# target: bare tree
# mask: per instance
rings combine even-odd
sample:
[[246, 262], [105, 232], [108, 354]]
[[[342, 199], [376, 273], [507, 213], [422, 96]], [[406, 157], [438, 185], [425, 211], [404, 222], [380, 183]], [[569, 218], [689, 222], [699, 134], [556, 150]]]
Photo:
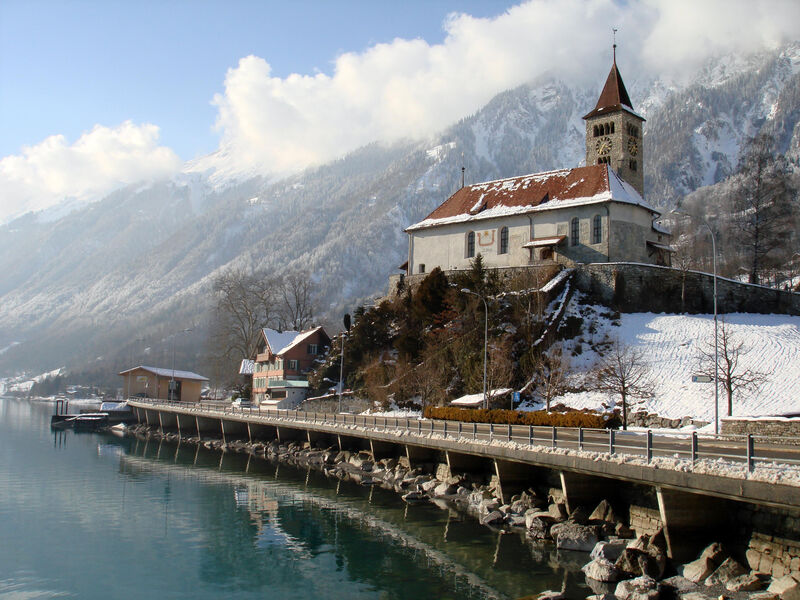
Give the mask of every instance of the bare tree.
[[308, 272], [297, 272], [286, 275], [278, 285], [278, 293], [280, 300], [280, 322], [282, 328], [298, 331], [308, 328], [312, 324], [314, 315], [314, 307], [313, 303], [314, 285]]
[[[727, 398], [727, 415], [732, 417], [733, 394], [738, 391], [756, 391], [766, 379], [766, 374], [755, 370], [745, 368], [740, 361], [751, 350], [743, 341], [732, 333], [730, 326], [721, 318], [718, 333], [718, 364], [719, 380], [725, 390]], [[699, 348], [700, 356], [699, 373], [709, 377], [713, 380], [716, 374], [714, 344], [712, 342]]]
[[491, 391], [508, 387], [513, 377], [513, 361], [511, 357], [511, 345], [510, 338], [505, 338], [491, 343], [488, 352], [488, 356], [486, 376], [487, 394], [491, 398]]
[[750, 140], [739, 166], [740, 186], [734, 200], [734, 220], [741, 233], [741, 244], [749, 254], [750, 264], [748, 270], [750, 283], [759, 283], [766, 268], [768, 255], [782, 247], [789, 238], [792, 213], [791, 199], [792, 195], [790, 172], [787, 160], [775, 152], [775, 141], [771, 136], [763, 134]]
[[261, 329], [268, 326], [275, 317], [274, 297], [275, 287], [273, 280], [236, 270], [231, 270], [217, 277], [212, 285], [215, 298], [213, 307], [210, 328], [210, 345], [211, 353], [219, 363], [216, 368], [220, 373], [225, 372], [229, 374], [227, 378], [231, 379], [238, 369], [234, 370], [242, 359], [252, 357], [255, 353]]
[[543, 353], [537, 356], [534, 363], [535, 374], [531, 381], [538, 383], [537, 390], [539, 397], [545, 401], [546, 411], [550, 411], [551, 401], [558, 396], [563, 394], [566, 388], [566, 376], [568, 372], [567, 359], [563, 354], [561, 345], [553, 345], [547, 353]]
[[631, 399], [644, 399], [652, 396], [654, 391], [654, 383], [649, 369], [640, 350], [622, 343], [618, 340], [613, 340], [601, 360], [595, 373], [596, 389], [620, 397], [622, 402], [622, 413], [623, 429], [627, 429], [627, 419], [628, 409]]

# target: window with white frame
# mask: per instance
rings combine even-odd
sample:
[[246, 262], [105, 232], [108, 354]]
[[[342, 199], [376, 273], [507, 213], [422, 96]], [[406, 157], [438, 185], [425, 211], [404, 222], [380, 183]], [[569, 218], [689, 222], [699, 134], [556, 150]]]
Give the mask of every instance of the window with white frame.
[[471, 231], [467, 233], [466, 248], [466, 257], [471, 258], [475, 256], [475, 231]]
[[504, 254], [508, 253], [509, 231], [507, 226], [503, 226], [500, 230], [499, 243], [499, 254]]
[[579, 241], [579, 236], [580, 230], [579, 223], [579, 219], [576, 217], [571, 220], [571, 227], [570, 242], [572, 246], [578, 245]]

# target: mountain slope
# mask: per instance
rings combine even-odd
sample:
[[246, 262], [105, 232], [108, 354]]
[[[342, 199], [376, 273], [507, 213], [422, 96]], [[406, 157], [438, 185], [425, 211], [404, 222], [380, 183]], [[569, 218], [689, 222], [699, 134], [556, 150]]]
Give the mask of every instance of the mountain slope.
[[[357, 303], [384, 292], [388, 275], [406, 258], [407, 242], [403, 228], [425, 216], [460, 186], [462, 165], [469, 183], [581, 164], [584, 156], [584, 126], [581, 117], [594, 105], [600, 87], [581, 88], [550, 77], [500, 94], [479, 111], [429, 140], [367, 146], [337, 161], [277, 182], [261, 177], [236, 182], [190, 171], [172, 181], [128, 187], [56, 220], [30, 214], [0, 229], [0, 348], [22, 341], [0, 356], [0, 372], [29, 366], [44, 370], [65, 364], [111, 370], [129, 361], [145, 345], [160, 349], [160, 360], [167, 360], [172, 333], [194, 325], [195, 333], [174, 341], [185, 368], [199, 369], [203, 330], [213, 277], [225, 268], [244, 268], [278, 273], [298, 269], [310, 270], [318, 286], [320, 315], [334, 320]], [[742, 140], [762, 130], [774, 131], [783, 150], [800, 155], [800, 43], [778, 51], [744, 59], [719, 59], [684, 86], [643, 79], [630, 88], [635, 106], [645, 114], [645, 183], [651, 203], [670, 207], [689, 191], [723, 179], [735, 168]]]

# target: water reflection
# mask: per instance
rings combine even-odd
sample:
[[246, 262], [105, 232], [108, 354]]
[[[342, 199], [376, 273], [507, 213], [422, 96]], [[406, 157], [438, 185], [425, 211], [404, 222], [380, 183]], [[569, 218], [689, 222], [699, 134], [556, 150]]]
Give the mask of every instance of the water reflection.
[[[492, 598], [515, 597], [547, 589], [571, 589], [575, 597], [584, 597], [588, 591], [577, 571], [585, 561], [583, 554], [565, 568], [569, 557], [548, 546], [533, 546], [520, 535], [490, 530], [452, 510], [448, 505], [407, 505], [393, 492], [374, 486], [367, 488], [329, 477], [316, 470], [298, 468], [246, 454], [222, 453], [198, 446], [157, 441], [134, 440], [119, 466], [127, 474], [190, 478], [227, 489], [236, 515], [247, 514], [247, 524], [223, 510], [205, 516], [212, 530], [226, 530], [249, 549], [242, 556], [228, 547], [211, 544], [216, 553], [212, 561], [221, 577], [226, 568], [233, 570], [243, 562], [256, 569], [263, 558], [282, 565], [292, 561], [307, 561], [330, 553], [334, 557], [337, 572], [346, 572], [348, 580], [360, 582], [391, 597], [443, 597], [450, 594], [466, 598]], [[226, 523], [220, 521], [226, 513], [233, 520]], [[390, 591], [397, 586], [404, 589], [402, 594]], [[438, 589], [439, 595], [431, 595], [431, 588]]]

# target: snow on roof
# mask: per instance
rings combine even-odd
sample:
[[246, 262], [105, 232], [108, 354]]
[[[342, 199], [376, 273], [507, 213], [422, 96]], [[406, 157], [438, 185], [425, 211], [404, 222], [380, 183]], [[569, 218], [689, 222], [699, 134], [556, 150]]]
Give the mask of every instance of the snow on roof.
[[278, 355], [282, 355], [284, 354], [293, 348], [296, 347], [312, 336], [314, 334], [323, 329], [322, 326], [321, 326], [296, 334], [293, 340], [281, 349], [274, 354]]
[[281, 349], [292, 343], [292, 342], [299, 333], [296, 331], [286, 331], [280, 332], [276, 330], [268, 328], [264, 328], [263, 333], [270, 350], [274, 354], [279, 354]]
[[484, 220], [493, 218], [580, 206], [612, 201], [641, 206], [655, 215], [660, 214], [645, 201], [631, 185], [623, 181], [615, 171], [606, 165], [587, 166], [527, 175], [481, 183], [461, 188], [423, 220], [408, 227], [407, 232], [448, 224]]
[[123, 375], [139, 369], [147, 371], [161, 377], [168, 377], [176, 379], [191, 380], [204, 381], [208, 381], [208, 378], [198, 374], [188, 371], [178, 370], [174, 370], [170, 368], [161, 368], [146, 366], [140, 366], [120, 372], [119, 375]]
[[253, 375], [255, 366], [255, 361], [248, 359], [243, 359], [240, 364], [239, 375]]
[[523, 248], [527, 248], [548, 246], [557, 245], [563, 241], [567, 237], [564, 235], [559, 236], [554, 236], [538, 238], [535, 238], [526, 243], [522, 245]]

